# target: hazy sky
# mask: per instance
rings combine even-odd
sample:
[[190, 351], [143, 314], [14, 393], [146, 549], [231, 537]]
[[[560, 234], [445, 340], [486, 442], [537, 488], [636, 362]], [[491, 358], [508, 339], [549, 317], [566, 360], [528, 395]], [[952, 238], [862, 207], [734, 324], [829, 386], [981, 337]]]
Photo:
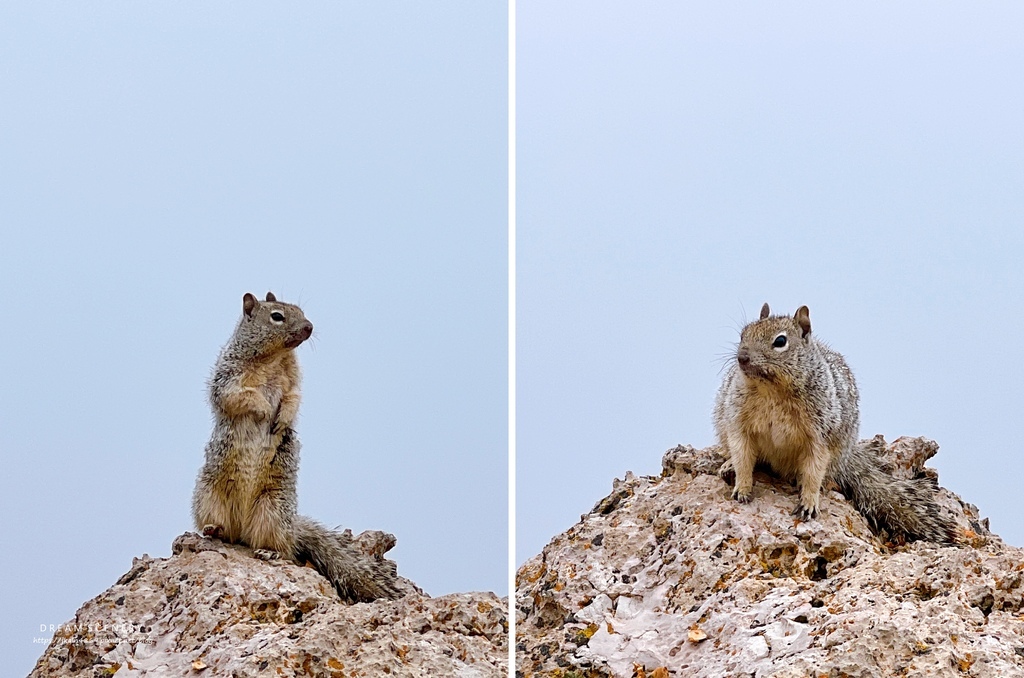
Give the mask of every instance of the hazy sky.
[[[107, 588], [142, 554], [167, 557], [173, 537], [190, 528], [189, 500], [210, 427], [204, 380], [239, 315], [245, 291], [301, 303], [317, 329], [314, 340], [297, 351], [305, 373], [299, 511], [332, 525], [395, 532], [398, 570], [430, 591], [506, 590], [507, 9], [503, 3], [313, 3], [299, 11], [268, 4], [9, 3], [0, 7], [0, 277], [6, 296], [7, 350], [0, 352], [1, 507], [7, 520], [0, 646], [16, 673], [26, 673], [41, 651], [39, 625], [66, 623], [80, 604]], [[1024, 544], [1018, 484], [1024, 469], [1015, 436], [1024, 366], [1014, 355], [1024, 304], [1024, 77], [1024, 8], [1008, 3], [793, 3], [557, 2], [517, 2], [518, 563], [575, 522], [627, 471], [656, 475], [663, 451], [679, 443], [713, 443], [709, 409], [740, 326], [767, 301], [779, 312], [809, 304], [814, 332], [846, 355], [861, 385], [861, 435], [925, 435], [940, 442], [940, 481], [978, 506], [1009, 543]]]
[[813, 332], [846, 355], [861, 386], [861, 435], [923, 435], [938, 440], [940, 482], [979, 506], [1006, 541], [1024, 546], [1020, 484], [1024, 469], [1017, 426], [1023, 406], [1024, 362], [1016, 358], [1016, 337], [1024, 336], [1024, 123], [1024, 7], [1017, 3], [801, 3], [545, 2], [520, 0], [517, 29], [517, 276], [517, 563], [533, 555], [610, 491], [612, 479], [625, 473], [658, 474], [663, 451], [682, 442], [702, 446], [714, 442], [710, 413], [724, 362], [744, 321], [754, 318], [765, 300], [782, 313], [809, 304]]
[[399, 540], [392, 556], [402, 573], [435, 595], [472, 589], [507, 593], [507, 9], [503, 3], [309, 3], [298, 9], [273, 3], [6, 3], [0, 6], [0, 271], [7, 325], [0, 394], [0, 500], [5, 521], [0, 647], [13, 676], [27, 673], [45, 646], [31, 643], [41, 624], [60, 624], [129, 569], [134, 556], [167, 557], [174, 537], [191, 528], [190, 496], [211, 427], [204, 380], [237, 321], [246, 291], [300, 303], [315, 326], [315, 339], [297, 350], [305, 378], [298, 430], [303, 444], [299, 483], [299, 510], [330, 525], [391, 531]]

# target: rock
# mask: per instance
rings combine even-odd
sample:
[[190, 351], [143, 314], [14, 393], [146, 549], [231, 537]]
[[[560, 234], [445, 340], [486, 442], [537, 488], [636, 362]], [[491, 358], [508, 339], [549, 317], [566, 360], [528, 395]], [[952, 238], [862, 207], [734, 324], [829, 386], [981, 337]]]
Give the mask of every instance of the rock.
[[[808, 676], [1024, 676], [1024, 552], [991, 535], [976, 509], [940, 487], [939, 503], [957, 517], [962, 542], [949, 547], [930, 543], [892, 544], [873, 532], [851, 503], [837, 492], [824, 492], [820, 517], [803, 523], [789, 515], [797, 499], [795, 487], [758, 472], [752, 504], [731, 501], [729, 488], [715, 473], [721, 461], [716, 447], [701, 450], [680, 446], [664, 454], [662, 477], [626, 477], [576, 525], [556, 538], [517, 571], [517, 676], [635, 677], [646, 676], [794, 678]], [[889, 446], [878, 436], [859, 444], [873, 446], [896, 475], [938, 477], [923, 465], [939, 448], [932, 440], [902, 437]]]
[[[397, 600], [346, 605], [327, 580], [314, 570], [284, 560], [260, 561], [249, 548], [229, 545], [188, 532], [174, 540], [171, 557], [164, 559], [142, 555], [112, 587], [80, 608], [74, 619], [55, 633], [54, 638], [30, 676], [56, 676], [239, 676], [464, 676], [468, 678], [507, 676], [507, 601], [489, 593], [461, 593], [431, 598], [406, 579], [400, 582], [407, 595]], [[365, 554], [380, 556], [394, 544], [393, 537], [381, 532], [366, 532], [352, 539]]]

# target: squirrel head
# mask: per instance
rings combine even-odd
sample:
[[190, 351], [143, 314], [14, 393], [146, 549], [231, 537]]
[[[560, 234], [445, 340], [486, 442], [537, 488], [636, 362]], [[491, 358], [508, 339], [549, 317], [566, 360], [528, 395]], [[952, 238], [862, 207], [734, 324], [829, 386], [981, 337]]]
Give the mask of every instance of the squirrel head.
[[246, 293], [243, 297], [243, 315], [236, 330], [234, 338], [235, 345], [244, 350], [248, 357], [256, 359], [267, 357], [280, 352], [294, 349], [311, 336], [314, 327], [298, 306], [278, 301], [272, 292], [268, 292], [265, 301], [259, 301], [252, 293]]
[[804, 373], [802, 356], [811, 348], [811, 328], [808, 306], [801, 306], [793, 316], [771, 316], [769, 305], [765, 302], [758, 320], [748, 324], [743, 328], [736, 356], [737, 364], [747, 378], [785, 385], [801, 378]]

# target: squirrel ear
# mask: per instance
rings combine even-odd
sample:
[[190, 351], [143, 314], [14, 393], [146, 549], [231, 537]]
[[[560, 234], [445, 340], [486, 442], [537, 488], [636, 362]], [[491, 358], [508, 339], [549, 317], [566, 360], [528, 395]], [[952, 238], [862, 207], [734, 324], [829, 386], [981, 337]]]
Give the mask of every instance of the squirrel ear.
[[271, 302], [276, 302], [277, 300], [275, 296], [272, 292], [268, 291], [267, 295], [266, 296], [266, 301]]
[[804, 305], [797, 310], [794, 317], [802, 332], [802, 336], [805, 337], [811, 332], [811, 326], [808, 307]]
[[762, 320], [768, 317], [770, 313], [770, 309], [767, 302], [761, 307], [760, 318]]
[[247, 293], [243, 297], [243, 311], [246, 317], [251, 318], [259, 304], [254, 295]]

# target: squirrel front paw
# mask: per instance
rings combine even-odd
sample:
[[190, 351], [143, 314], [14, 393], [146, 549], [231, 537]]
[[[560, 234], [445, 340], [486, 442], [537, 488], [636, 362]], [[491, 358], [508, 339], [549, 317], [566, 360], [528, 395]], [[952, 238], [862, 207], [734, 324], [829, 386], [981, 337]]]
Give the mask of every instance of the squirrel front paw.
[[750, 503], [752, 499], [752, 490], [750, 489], [743, 491], [737, 486], [734, 489], [732, 493], [733, 498], [741, 503]]
[[276, 409], [258, 388], [246, 387], [225, 393], [221, 405], [225, 414], [232, 417], [244, 416], [253, 418], [256, 422], [263, 422], [275, 416]]
[[817, 502], [812, 503], [803, 499], [801, 499], [791, 514], [798, 517], [802, 520], [807, 520], [814, 519], [818, 513], [818, 509]]
[[279, 560], [281, 556], [279, 552], [269, 549], [255, 549], [253, 552], [255, 558], [262, 560], [267, 561]]

